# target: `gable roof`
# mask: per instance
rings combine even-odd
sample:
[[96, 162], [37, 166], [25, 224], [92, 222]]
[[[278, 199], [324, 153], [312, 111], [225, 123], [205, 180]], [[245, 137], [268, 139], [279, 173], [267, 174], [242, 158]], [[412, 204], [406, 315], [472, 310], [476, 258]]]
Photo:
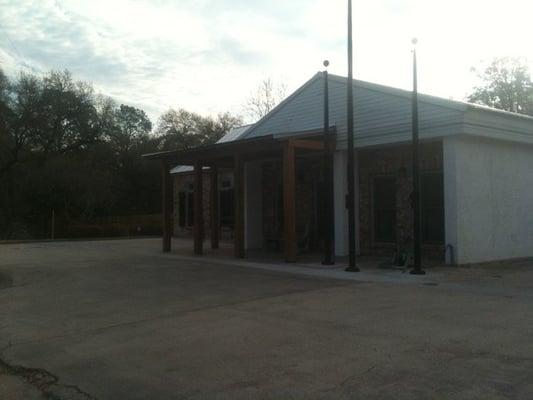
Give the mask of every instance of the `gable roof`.
[[[533, 143], [533, 117], [494, 109], [487, 107], [454, 100], [450, 100], [419, 93], [419, 117], [421, 138], [434, 138], [459, 134], [475, 134]], [[354, 79], [355, 146], [362, 146], [409, 141], [411, 133], [411, 91], [404, 90]], [[323, 73], [319, 72], [249, 129], [243, 137], [248, 138], [269, 134], [278, 135], [289, 132], [321, 130], [323, 122]], [[337, 128], [337, 148], [346, 148], [346, 77], [329, 74], [330, 123]]]

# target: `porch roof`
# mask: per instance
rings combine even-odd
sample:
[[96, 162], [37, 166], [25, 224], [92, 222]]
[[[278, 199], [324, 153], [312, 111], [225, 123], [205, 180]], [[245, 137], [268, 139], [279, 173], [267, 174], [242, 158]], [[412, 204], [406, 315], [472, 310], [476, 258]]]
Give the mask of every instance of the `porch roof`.
[[241, 139], [233, 141], [204, 145], [185, 150], [176, 150], [153, 153], [142, 155], [148, 159], [159, 159], [169, 164], [194, 165], [196, 161], [201, 160], [207, 165], [211, 164], [216, 165], [229, 159], [236, 155], [261, 152], [271, 152], [277, 150], [281, 150], [282, 144], [279, 140], [275, 139], [273, 135], [268, 135], [250, 139]]
[[[315, 129], [307, 132], [293, 132], [286, 134], [269, 135], [212, 144], [181, 151], [169, 151], [147, 154], [143, 157], [161, 161], [163, 181], [163, 251], [170, 251], [171, 243], [171, 219], [172, 185], [170, 175], [171, 164], [194, 165], [194, 253], [200, 255], [203, 251], [203, 189], [203, 167], [210, 166], [210, 210], [211, 244], [212, 248], [218, 248], [219, 219], [218, 214], [218, 167], [228, 167], [234, 169], [234, 235], [235, 257], [244, 258], [245, 250], [244, 244], [245, 198], [245, 162], [264, 158], [279, 157], [282, 164], [283, 187], [284, 243], [286, 262], [292, 262], [296, 260], [297, 253], [295, 188], [296, 184], [296, 153], [302, 150], [308, 154], [330, 152], [334, 148], [335, 130], [329, 130], [329, 135], [324, 136], [324, 131]], [[333, 157], [325, 157], [329, 165]], [[332, 193], [332, 179], [329, 179]], [[329, 226], [334, 226], [331, 220]]]
[[[316, 129], [306, 131], [271, 134], [262, 136], [204, 145], [185, 150], [176, 150], [151, 153], [142, 156], [148, 159], [156, 160], [158, 159], [170, 165], [177, 165], [192, 166], [198, 161], [207, 166], [232, 166], [235, 156], [241, 156], [245, 158], [248, 156], [255, 158], [259, 156], [269, 156], [281, 153], [285, 142], [290, 141], [298, 148], [312, 150], [319, 150], [323, 149], [323, 131]], [[335, 137], [335, 129], [333, 126], [330, 130], [332, 142]]]

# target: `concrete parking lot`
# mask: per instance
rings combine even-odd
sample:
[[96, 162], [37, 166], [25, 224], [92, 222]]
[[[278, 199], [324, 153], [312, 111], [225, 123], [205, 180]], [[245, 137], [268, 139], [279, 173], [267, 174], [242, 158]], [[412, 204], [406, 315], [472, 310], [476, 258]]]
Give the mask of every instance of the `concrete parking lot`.
[[[0, 245], [0, 399], [43, 399], [47, 398], [102, 399], [444, 399], [532, 399], [533, 391], [533, 264], [525, 262], [484, 268], [430, 270], [425, 280], [383, 279], [344, 280], [341, 273], [319, 276], [293, 274], [201, 259], [161, 253], [158, 239], [39, 243]], [[396, 271], [387, 273], [389, 278], [402, 274]]]

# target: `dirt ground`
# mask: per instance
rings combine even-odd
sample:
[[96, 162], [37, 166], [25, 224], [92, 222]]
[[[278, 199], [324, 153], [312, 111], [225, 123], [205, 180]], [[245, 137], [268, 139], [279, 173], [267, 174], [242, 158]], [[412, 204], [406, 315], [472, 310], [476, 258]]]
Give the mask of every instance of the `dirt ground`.
[[[8, 244], [0, 245], [0, 399], [411, 399], [533, 399], [533, 264], [526, 262], [480, 268], [434, 268], [424, 277], [413, 277], [398, 271], [367, 271], [355, 278], [341, 269], [318, 270], [308, 266], [261, 265], [186, 256], [179, 252], [161, 254], [159, 239]], [[179, 249], [183, 242], [173, 243]]]

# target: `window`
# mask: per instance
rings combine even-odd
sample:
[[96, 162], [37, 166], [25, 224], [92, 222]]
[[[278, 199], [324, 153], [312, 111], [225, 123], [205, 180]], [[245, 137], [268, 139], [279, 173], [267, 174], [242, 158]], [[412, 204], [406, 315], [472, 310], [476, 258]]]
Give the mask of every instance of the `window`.
[[187, 226], [190, 227], [194, 225], [194, 192], [192, 191], [188, 191], [187, 194]]
[[183, 228], [187, 228], [193, 226], [194, 222], [194, 194], [191, 188], [193, 185], [189, 183], [185, 183], [178, 193], [178, 223], [179, 227]]
[[393, 177], [375, 177], [373, 181], [373, 225], [374, 229], [373, 234], [375, 242], [392, 243], [396, 241], [396, 179]]
[[223, 181], [222, 183], [223, 188], [220, 192], [220, 205], [219, 203], [220, 211], [220, 226], [229, 228], [233, 230], [234, 220], [234, 190], [232, 187], [226, 188]]
[[421, 174], [421, 193], [422, 231], [422, 240], [425, 242], [444, 242], [444, 201], [443, 176], [442, 172]]
[[178, 214], [179, 220], [179, 226], [183, 228], [184, 227], [186, 226], [186, 192], [182, 191], [181, 190], [178, 194], [178, 210], [179, 216]]

